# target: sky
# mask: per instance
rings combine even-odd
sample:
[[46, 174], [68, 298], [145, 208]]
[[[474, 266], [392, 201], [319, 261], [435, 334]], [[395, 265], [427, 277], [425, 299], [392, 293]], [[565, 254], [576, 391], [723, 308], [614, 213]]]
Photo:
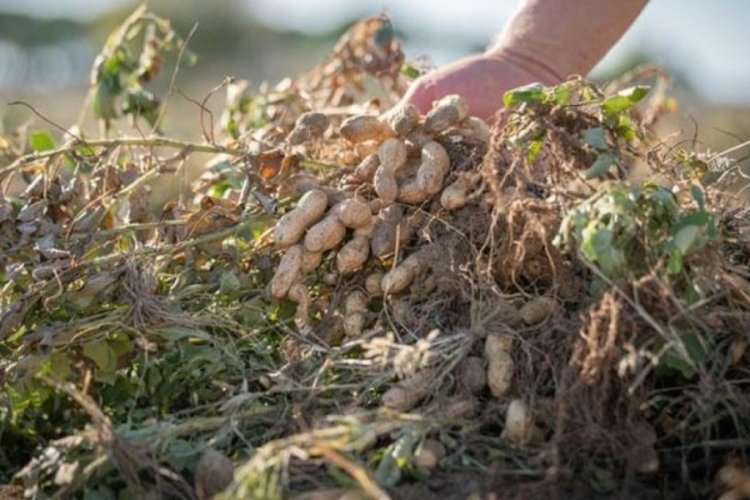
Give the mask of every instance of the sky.
[[[750, 57], [747, 53], [750, 48], [750, 0], [652, 0], [634, 25], [595, 70], [601, 72], [614, 65], [625, 56], [643, 48], [659, 62], [687, 77], [691, 85], [708, 101], [750, 104]], [[467, 46], [489, 42], [499, 31], [519, 2], [515, 0], [289, 0], [243, 0], [248, 13], [274, 26], [312, 32], [326, 30], [356, 16], [373, 14], [383, 11], [390, 13], [397, 27], [412, 36], [405, 48], [409, 59], [427, 55], [439, 65], [464, 55]], [[80, 19], [92, 19], [114, 7], [135, 4], [132, 0], [0, 0], [0, 10], [20, 12], [47, 17], [70, 17]]]

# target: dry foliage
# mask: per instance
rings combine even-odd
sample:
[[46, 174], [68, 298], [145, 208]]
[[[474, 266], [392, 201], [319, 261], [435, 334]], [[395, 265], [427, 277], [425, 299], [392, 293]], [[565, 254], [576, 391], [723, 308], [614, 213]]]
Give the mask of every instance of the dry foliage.
[[[595, 493], [679, 491], [680, 496], [745, 493], [749, 419], [750, 217], [719, 181], [707, 185], [705, 174], [722, 159], [657, 147], [646, 129], [663, 106], [662, 80], [650, 100], [641, 86], [605, 92], [577, 79], [551, 88], [532, 85], [508, 92], [497, 123], [489, 125], [467, 114], [461, 96], [446, 96], [424, 117], [411, 107], [391, 109], [408, 85], [403, 56], [387, 17], [370, 18], [353, 25], [322, 64], [298, 78], [252, 90], [247, 82], [226, 80], [227, 104], [217, 127], [202, 118], [204, 141], [192, 144], [156, 134], [165, 110], [144, 87], [159, 73], [162, 51], [186, 49], [167, 22], [139, 8], [111, 38], [91, 74], [94, 111], [107, 134], [123, 111], [154, 128], [140, 137], [89, 137], [80, 130], [68, 130], [58, 146], [47, 131], [23, 135], [3, 137], [0, 206], [0, 439], [0, 479], [22, 483], [27, 494], [67, 496], [87, 491], [104, 495], [185, 497], [274, 498], [318, 491], [337, 498], [350, 488], [372, 497], [427, 495], [433, 478], [451, 480], [460, 468], [475, 478], [461, 494], [492, 492], [505, 497], [558, 494], [587, 497]], [[153, 207], [150, 191], [172, 173], [184, 182], [184, 162], [204, 152], [213, 155], [203, 176], [163, 206]], [[627, 170], [637, 162], [647, 166], [661, 183], [628, 181]]]

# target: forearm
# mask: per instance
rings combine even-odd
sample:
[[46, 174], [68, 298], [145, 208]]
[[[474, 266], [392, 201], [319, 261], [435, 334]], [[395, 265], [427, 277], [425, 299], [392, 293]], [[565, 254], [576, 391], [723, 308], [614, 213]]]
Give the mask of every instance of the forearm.
[[538, 74], [547, 83], [554, 83], [574, 74], [585, 76], [619, 39], [632, 23], [646, 4], [648, 0], [524, 0], [496, 43], [488, 49], [487, 54], [512, 61], [532, 73]]

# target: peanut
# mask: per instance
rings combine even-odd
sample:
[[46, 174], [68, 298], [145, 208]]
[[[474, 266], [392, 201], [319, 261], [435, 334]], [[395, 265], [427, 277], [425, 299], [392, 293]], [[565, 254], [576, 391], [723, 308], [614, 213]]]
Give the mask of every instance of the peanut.
[[307, 325], [309, 318], [309, 312], [312, 301], [308, 288], [301, 283], [296, 283], [289, 289], [288, 298], [292, 301], [297, 303], [297, 308], [295, 314], [295, 321], [298, 326]]
[[387, 204], [394, 203], [398, 194], [398, 186], [395, 175], [397, 170], [403, 166], [406, 162], [406, 147], [403, 141], [398, 139], [388, 139], [381, 144], [378, 154], [380, 162], [380, 165], [376, 171], [373, 180], [373, 187], [380, 198]]
[[270, 283], [270, 293], [272, 297], [280, 299], [286, 296], [291, 286], [301, 278], [301, 270], [302, 256], [304, 249], [302, 245], [296, 245], [289, 248], [282, 257], [275, 273]]
[[380, 142], [390, 137], [394, 134], [386, 123], [380, 121], [377, 117], [364, 115], [347, 118], [342, 123], [339, 130], [340, 135], [352, 143], [360, 143], [368, 140], [372, 140]]
[[378, 296], [382, 294], [381, 282], [383, 276], [383, 272], [379, 270], [375, 270], [366, 277], [364, 286], [370, 296]]
[[487, 379], [485, 367], [482, 358], [475, 356], [467, 356], [459, 366], [458, 378], [462, 386], [466, 388], [471, 393], [475, 394], [481, 391], [487, 385]]
[[467, 107], [464, 100], [458, 95], [448, 95], [433, 104], [433, 108], [428, 113], [425, 118], [424, 128], [427, 132], [434, 133], [441, 132], [461, 122], [467, 116]]
[[533, 325], [543, 321], [557, 310], [558, 304], [553, 298], [546, 296], [540, 296], [535, 298], [521, 307], [520, 312], [521, 317], [526, 325]]
[[372, 224], [372, 214], [369, 206], [366, 202], [351, 198], [339, 203], [333, 207], [332, 212], [338, 219], [343, 224], [347, 227], [354, 229], [370, 225]]
[[399, 136], [406, 136], [415, 129], [419, 122], [420, 116], [418, 109], [414, 105], [408, 104], [407, 105], [394, 107], [384, 115], [384, 120], [391, 128], [394, 133]]
[[447, 210], [453, 210], [461, 208], [468, 203], [469, 193], [472, 188], [471, 184], [466, 178], [461, 177], [444, 189], [441, 195], [440, 200], [441, 206]]
[[486, 122], [479, 118], [471, 116], [467, 118], [460, 124], [459, 133], [466, 139], [473, 142], [486, 143], [490, 140], [491, 131]]
[[400, 264], [389, 271], [385, 274], [381, 283], [381, 287], [386, 294], [398, 293], [406, 289], [411, 283], [415, 277], [420, 267], [419, 256], [417, 252], [408, 257]]
[[382, 397], [382, 403], [388, 408], [402, 412], [407, 411], [415, 406], [420, 401], [427, 396], [430, 385], [433, 379], [434, 374], [431, 369], [416, 374], [410, 378], [403, 380], [396, 385], [385, 392]]
[[418, 185], [416, 178], [406, 180], [399, 188], [398, 196], [397, 200], [402, 203], [415, 204], [420, 204], [427, 200], [429, 197], [425, 191]]
[[435, 468], [446, 454], [445, 448], [439, 441], [432, 439], [426, 439], [418, 449], [416, 455], [416, 463], [418, 467], [429, 472]]
[[297, 145], [322, 136], [329, 124], [328, 118], [325, 114], [317, 112], [309, 112], [301, 114], [296, 121], [294, 128], [287, 137], [287, 142], [291, 145]]
[[431, 141], [422, 146], [422, 161], [416, 175], [417, 184], [426, 194], [431, 196], [440, 192], [445, 175], [447, 174], [450, 166], [449, 157], [444, 147], [439, 143], [435, 141]]
[[364, 328], [366, 321], [366, 315], [368, 311], [367, 306], [367, 298], [363, 292], [356, 290], [348, 295], [344, 303], [344, 321], [343, 325], [346, 336], [351, 338], [355, 338], [360, 336]]
[[327, 206], [328, 200], [326, 193], [321, 190], [313, 189], [301, 197], [296, 207], [291, 211], [280, 218], [273, 230], [273, 239], [277, 247], [282, 248], [286, 248], [298, 242], [304, 233], [305, 229], [320, 219], [323, 215]]
[[375, 173], [380, 164], [380, 160], [378, 154], [370, 154], [363, 159], [358, 165], [353, 173], [353, 177], [358, 181], [364, 183], [372, 182]]
[[370, 242], [368, 237], [359, 235], [355, 237], [343, 246], [337, 253], [336, 260], [337, 270], [341, 273], [347, 273], [355, 270], [363, 265], [368, 260], [370, 249]]
[[510, 403], [506, 412], [505, 426], [502, 432], [501, 437], [510, 441], [515, 444], [522, 445], [528, 444], [533, 438], [535, 429], [533, 419], [527, 405], [521, 399], [513, 399]]
[[397, 237], [401, 237], [403, 242], [403, 233], [405, 233], [405, 229], [399, 230], [399, 225], [403, 218], [404, 212], [402, 207], [397, 205], [392, 205], [381, 210], [379, 215], [375, 222], [371, 242], [371, 249], [374, 256], [381, 258], [390, 254], [395, 251]]
[[335, 214], [330, 214], [321, 221], [309, 228], [305, 237], [304, 242], [305, 249], [310, 252], [323, 252], [331, 249], [337, 246], [344, 238], [346, 231], [346, 226], [342, 224]]
[[506, 395], [510, 388], [514, 369], [514, 363], [510, 352], [512, 347], [513, 339], [510, 335], [488, 335], [485, 342], [485, 353], [488, 361], [487, 374], [487, 383], [493, 396], [497, 398], [501, 398]]
[[303, 273], [308, 273], [313, 271], [318, 268], [322, 260], [323, 254], [322, 252], [310, 252], [304, 248], [301, 258], [301, 266], [300, 268]]

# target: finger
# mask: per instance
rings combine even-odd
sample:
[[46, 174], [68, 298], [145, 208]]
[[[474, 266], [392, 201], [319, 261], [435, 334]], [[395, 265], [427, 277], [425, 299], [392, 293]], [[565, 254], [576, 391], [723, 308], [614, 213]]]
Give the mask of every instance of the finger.
[[426, 114], [431, 108], [432, 103], [435, 97], [435, 89], [433, 83], [423, 78], [419, 78], [408, 89], [401, 102], [403, 104], [411, 104], [417, 107], [421, 114]]

